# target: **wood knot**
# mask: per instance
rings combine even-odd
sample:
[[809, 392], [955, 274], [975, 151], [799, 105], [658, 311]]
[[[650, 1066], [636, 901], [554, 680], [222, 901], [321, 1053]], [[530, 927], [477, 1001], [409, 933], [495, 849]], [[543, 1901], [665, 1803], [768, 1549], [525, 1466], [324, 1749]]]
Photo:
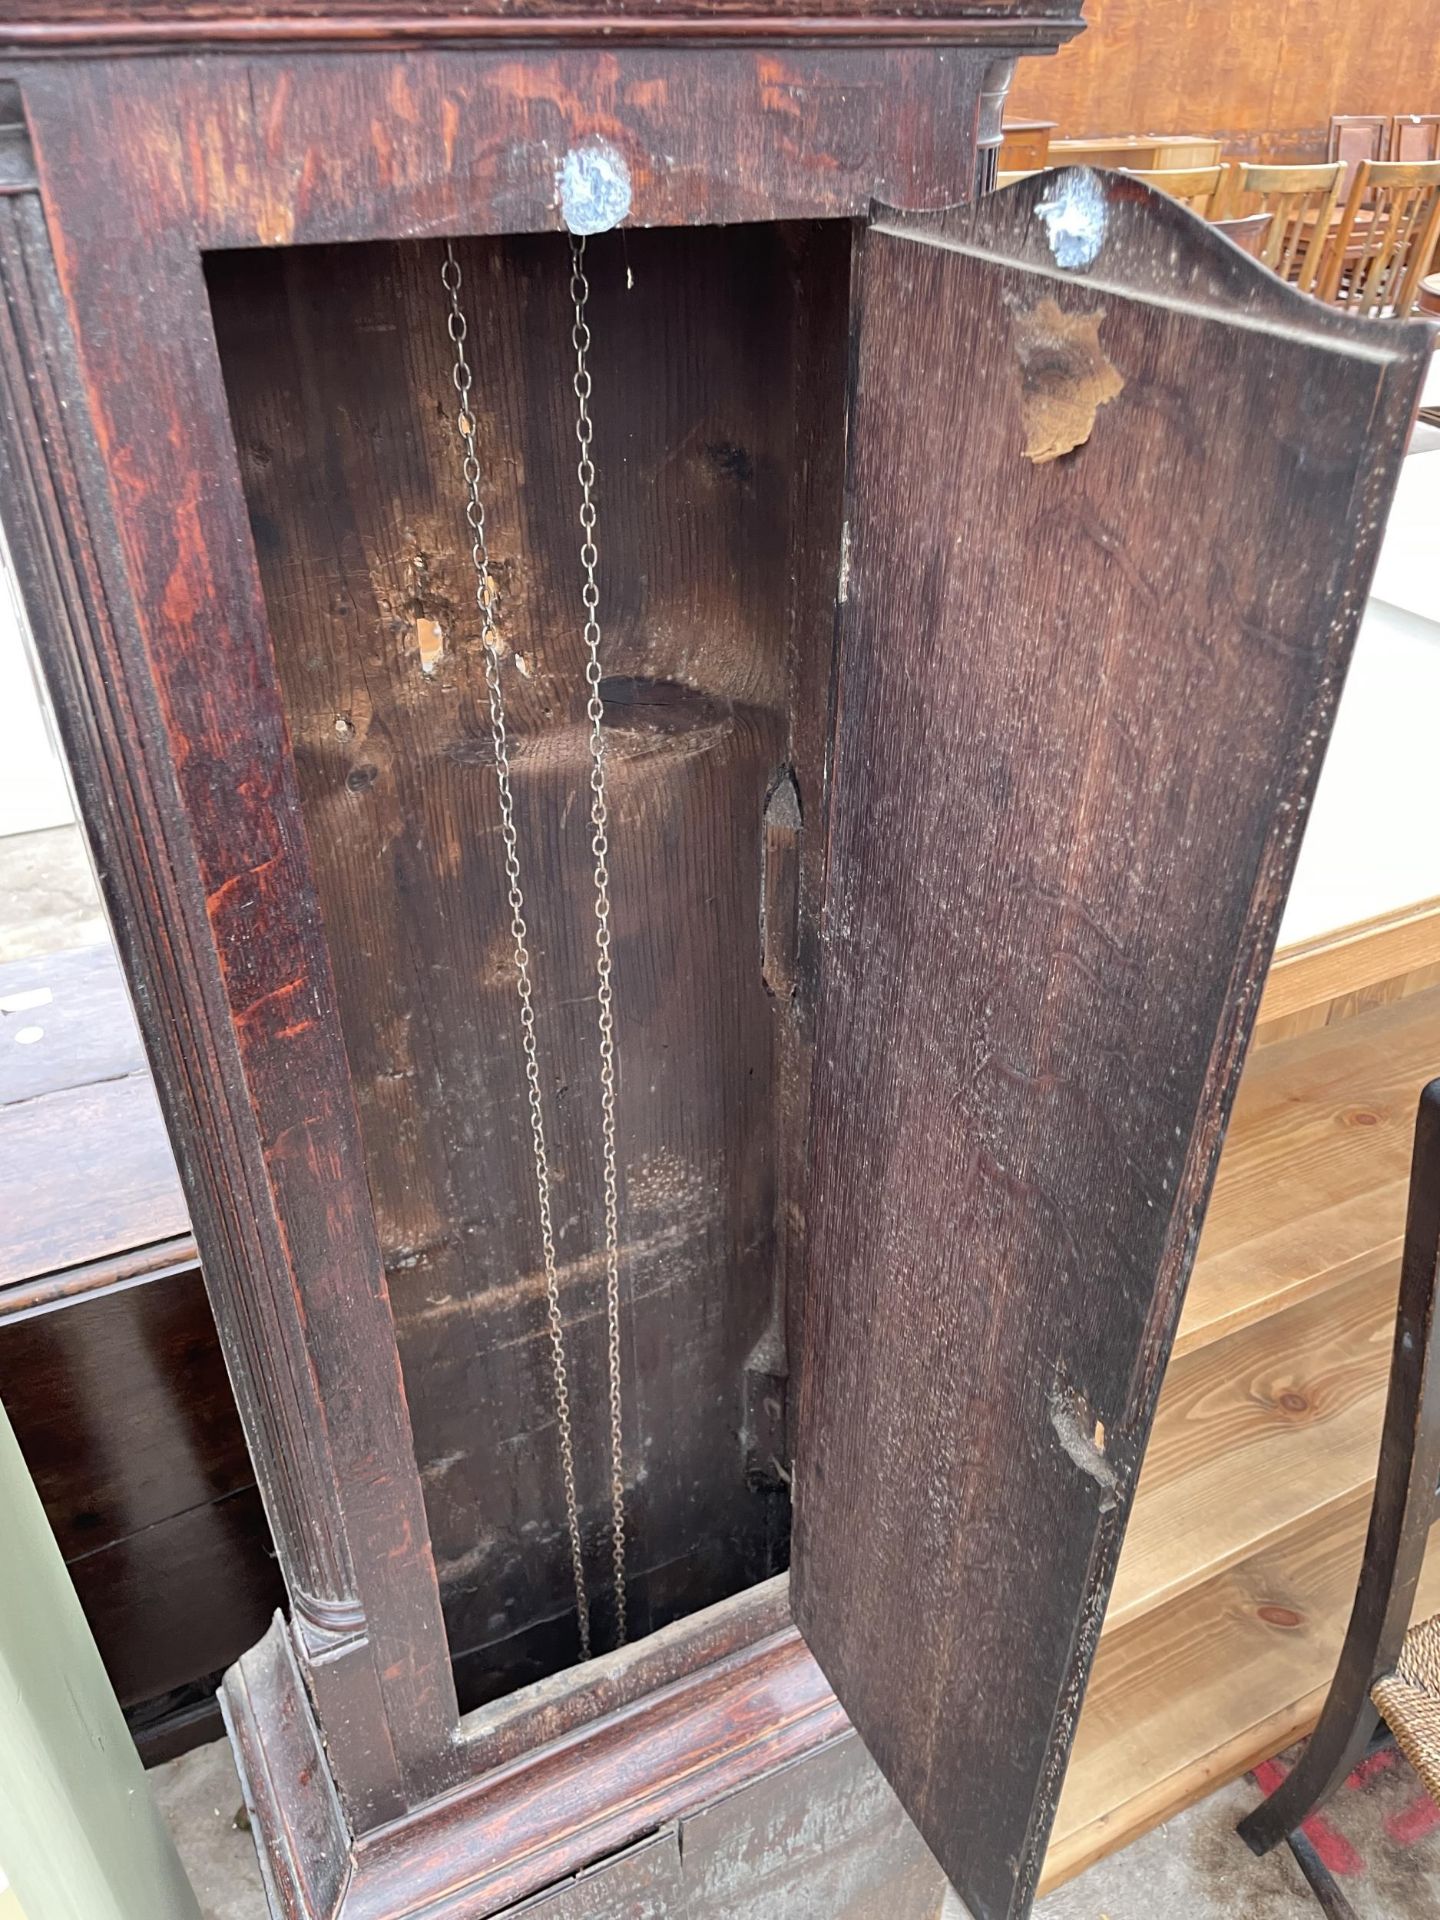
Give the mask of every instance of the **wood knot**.
[[1304, 1623], [1302, 1615], [1293, 1609], [1275, 1604], [1267, 1603], [1257, 1608], [1257, 1617], [1266, 1624], [1285, 1630], [1299, 1629]]

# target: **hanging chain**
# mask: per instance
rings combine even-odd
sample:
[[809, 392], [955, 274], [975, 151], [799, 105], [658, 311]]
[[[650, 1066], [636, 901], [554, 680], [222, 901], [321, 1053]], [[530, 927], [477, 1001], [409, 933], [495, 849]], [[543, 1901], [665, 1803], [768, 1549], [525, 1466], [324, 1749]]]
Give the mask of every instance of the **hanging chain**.
[[576, 432], [579, 456], [582, 599], [585, 610], [587, 716], [590, 725], [592, 850], [594, 859], [597, 990], [602, 1119], [606, 1294], [611, 1470], [612, 1567], [619, 1646], [626, 1640], [625, 1525], [622, 1418], [616, 1084], [610, 915], [609, 853], [598, 606], [596, 520], [588, 359], [591, 337], [585, 315], [590, 290], [585, 271], [585, 238], [572, 235], [572, 342], [575, 354]]
[[440, 277], [450, 300], [447, 329], [455, 351], [453, 378], [459, 401], [457, 427], [464, 450], [463, 467], [477, 609], [481, 620], [484, 668], [494, 753], [527, 1091], [544, 1268], [547, 1317], [566, 1516], [582, 1659], [591, 1653], [589, 1610], [584, 1578], [569, 1387], [552, 1216], [549, 1172], [524, 898], [522, 889], [499, 649], [495, 625], [495, 603], [471, 399], [472, 373], [465, 348], [467, 325], [460, 302], [461, 272], [452, 243], [448, 243]]

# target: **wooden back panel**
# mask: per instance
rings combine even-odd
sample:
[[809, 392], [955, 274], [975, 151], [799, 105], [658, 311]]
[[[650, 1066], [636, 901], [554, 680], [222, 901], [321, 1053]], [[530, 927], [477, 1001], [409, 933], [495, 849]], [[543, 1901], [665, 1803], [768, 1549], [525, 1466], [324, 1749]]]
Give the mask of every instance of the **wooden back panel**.
[[1211, 222], [1216, 231], [1223, 234], [1242, 249], [1257, 258], [1262, 256], [1270, 225], [1269, 215], [1262, 213], [1217, 218]]
[[1390, 158], [1391, 125], [1386, 115], [1336, 115], [1331, 117], [1327, 154], [1328, 160], [1341, 162], [1345, 170], [1342, 183], [1342, 193], [1349, 191], [1359, 164], [1364, 161]]
[[1440, 112], [1418, 114], [1396, 114], [1391, 121], [1388, 146], [1371, 157], [1399, 162], [1422, 162], [1440, 158]]
[[[819, 728], [791, 714], [797, 697], [824, 714], [840, 511], [840, 449], [849, 235], [837, 224], [605, 235], [589, 251], [605, 718], [615, 927], [629, 1624], [639, 1635], [781, 1569], [789, 1546], [784, 1433], [783, 1212], [791, 1203], [781, 1110], [791, 1063], [792, 997], [769, 984], [795, 976], [795, 830], [766, 828], [767, 798], [784, 779], [819, 795]], [[463, 498], [438, 243], [215, 255], [209, 284], [325, 926], [421, 1475], [463, 1707], [574, 1661], [576, 1641], [497, 799]], [[604, 1321], [598, 1066], [567, 239], [552, 234], [460, 245], [531, 945], [584, 1534], [600, 1648], [610, 1645]], [[790, 898], [762, 914], [761, 873]]]

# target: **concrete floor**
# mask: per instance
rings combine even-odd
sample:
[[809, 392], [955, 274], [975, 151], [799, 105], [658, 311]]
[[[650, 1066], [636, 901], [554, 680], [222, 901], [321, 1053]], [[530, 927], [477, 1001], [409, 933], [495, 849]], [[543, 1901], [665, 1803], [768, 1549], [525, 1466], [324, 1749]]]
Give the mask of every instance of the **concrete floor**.
[[[1249, 1778], [1234, 1782], [1096, 1866], [1037, 1905], [1036, 1920], [1322, 1920], [1322, 1911], [1287, 1847], [1257, 1860], [1235, 1834], [1235, 1825], [1263, 1796]], [[1359, 1920], [1431, 1920], [1440, 1910], [1440, 1813], [1392, 1745], [1361, 1767], [1307, 1832]]]
[[205, 1920], [269, 1920], [258, 1862], [228, 1744], [222, 1740], [196, 1749], [153, 1770], [147, 1775], [198, 1897]]
[[[1322, 1920], [1321, 1910], [1287, 1848], [1257, 1861], [1235, 1835], [1235, 1823], [1260, 1797], [1249, 1780], [1233, 1783], [1037, 1903], [1035, 1920]], [[1440, 1909], [1440, 1815], [1404, 1761], [1390, 1749], [1373, 1760], [1343, 1789], [1312, 1836], [1360, 1920], [1430, 1920]], [[226, 1745], [220, 1741], [154, 1770], [149, 1777], [197, 1891], [205, 1920], [268, 1920], [251, 1834], [245, 1829], [241, 1793]]]

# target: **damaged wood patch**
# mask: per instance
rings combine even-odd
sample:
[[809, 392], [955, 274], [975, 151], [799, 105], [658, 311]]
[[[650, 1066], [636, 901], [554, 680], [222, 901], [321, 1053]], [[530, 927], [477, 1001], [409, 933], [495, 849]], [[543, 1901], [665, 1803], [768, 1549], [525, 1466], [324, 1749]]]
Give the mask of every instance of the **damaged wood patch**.
[[1031, 310], [1012, 310], [1012, 331], [1021, 373], [1021, 408], [1025, 434], [1024, 456], [1037, 465], [1047, 463], [1075, 450], [1089, 439], [1099, 407], [1119, 396], [1125, 383], [1100, 346], [1099, 329], [1105, 311], [1066, 312], [1048, 295]]
[[443, 658], [445, 649], [444, 631], [438, 621], [427, 617], [421, 617], [416, 620], [415, 628], [421, 669], [426, 675], [434, 675]]
[[1051, 1423], [1064, 1452], [1079, 1469], [1092, 1478], [1101, 1489], [1100, 1513], [1109, 1512], [1117, 1504], [1118, 1480], [1114, 1469], [1106, 1457], [1104, 1424], [1093, 1415], [1081, 1394], [1058, 1382], [1052, 1392], [1050, 1404]]

